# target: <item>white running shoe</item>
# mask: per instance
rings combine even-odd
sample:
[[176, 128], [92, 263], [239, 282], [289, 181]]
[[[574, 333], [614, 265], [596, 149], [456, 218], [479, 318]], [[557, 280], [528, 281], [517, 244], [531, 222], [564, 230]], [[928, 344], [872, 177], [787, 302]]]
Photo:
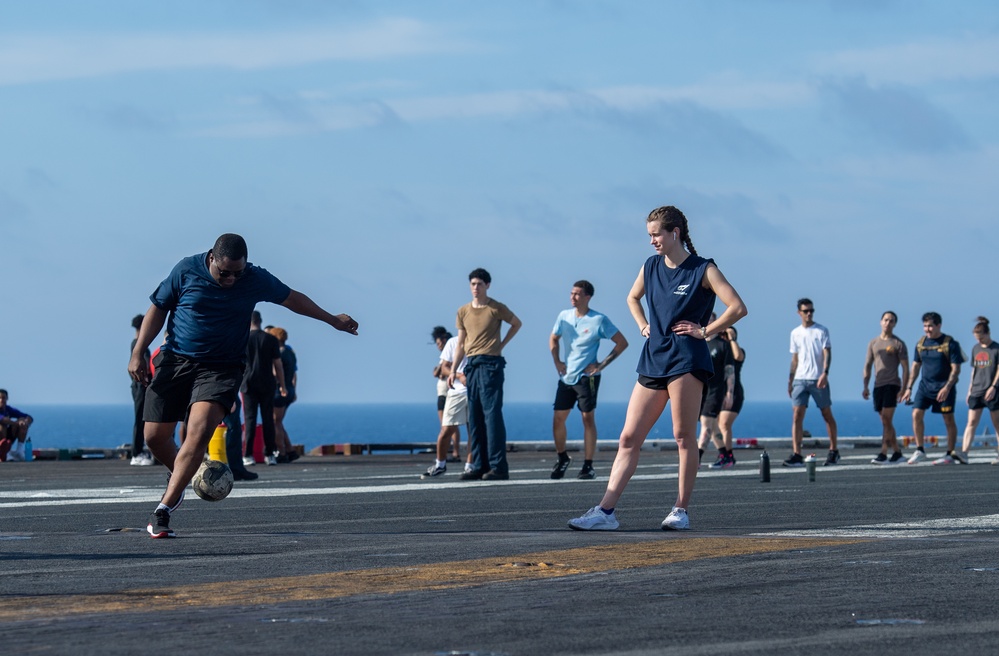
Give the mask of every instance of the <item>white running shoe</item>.
[[969, 464], [968, 453], [956, 450], [952, 452], [952, 458], [956, 464], [961, 464], [965, 465]]
[[130, 462], [130, 466], [151, 466], [154, 464], [154, 460], [151, 455], [147, 454], [144, 452], [140, 452], [139, 454], [131, 458]]
[[917, 449], [913, 454], [908, 460], [907, 463], [911, 465], [916, 464], [927, 459], [927, 456], [924, 450]]
[[257, 463], [256, 462], [254, 458], [249, 456], [244, 456], [243, 459], [243, 465], [246, 466], [253, 466]]
[[686, 509], [673, 507], [670, 513], [662, 522], [661, 527], [664, 530], [689, 530], [689, 518]]
[[277, 464], [277, 460], [275, 456], [273, 455], [268, 455], [266, 456], [265, 457], [265, 464], [269, 466], [276, 466]]
[[578, 530], [603, 530], [608, 531], [617, 529], [619, 524], [613, 511], [609, 514], [605, 513], [599, 506], [595, 506], [579, 517], [568, 521], [568, 526], [573, 529]]
[[933, 461], [932, 465], [952, 465], [957, 463], [951, 454], [947, 454], [943, 457]]

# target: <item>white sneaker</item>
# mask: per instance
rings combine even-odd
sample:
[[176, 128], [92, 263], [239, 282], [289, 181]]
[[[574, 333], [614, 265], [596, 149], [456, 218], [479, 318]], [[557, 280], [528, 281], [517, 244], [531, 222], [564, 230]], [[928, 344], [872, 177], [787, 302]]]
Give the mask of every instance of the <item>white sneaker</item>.
[[617, 529], [619, 524], [613, 511], [609, 514], [605, 513], [599, 506], [595, 506], [579, 517], [568, 521], [568, 526], [573, 529], [578, 530], [603, 530], [608, 531]]
[[924, 450], [917, 449], [913, 454], [908, 460], [907, 463], [911, 465], [922, 461], [927, 459], [927, 456]]
[[951, 454], [948, 454], [943, 457], [933, 461], [932, 465], [949, 465], [956, 464], [955, 460]]
[[686, 509], [673, 507], [670, 513], [662, 522], [661, 527], [664, 530], [689, 530], [689, 518]]
[[268, 455], [266, 456], [265, 457], [265, 461], [266, 465], [271, 466], [276, 466], [277, 462], [276, 457], [273, 455]]
[[969, 464], [968, 453], [956, 450], [952, 452], [952, 458], [956, 464], [961, 464], [965, 465]]
[[257, 463], [256, 462], [254, 458], [249, 456], [244, 456], [243, 459], [243, 465], [246, 466], [253, 466]]
[[130, 463], [131, 466], [152, 466], [154, 462], [153, 458], [149, 455], [141, 451], [139, 454], [131, 458]]

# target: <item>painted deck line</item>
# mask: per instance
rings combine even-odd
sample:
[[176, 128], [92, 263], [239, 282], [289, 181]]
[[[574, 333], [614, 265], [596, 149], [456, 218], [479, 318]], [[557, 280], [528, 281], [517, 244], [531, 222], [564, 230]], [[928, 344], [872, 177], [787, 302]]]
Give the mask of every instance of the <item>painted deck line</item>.
[[927, 538], [999, 531], [999, 514], [906, 522], [863, 525], [826, 529], [804, 529], [750, 534], [763, 537], [788, 537], [885, 539], [890, 538]]
[[213, 613], [222, 613], [227, 606], [237, 607], [335, 599], [359, 595], [387, 595], [404, 592], [454, 589], [511, 582], [558, 578], [594, 573], [653, 567], [680, 562], [858, 543], [859, 539], [676, 537], [625, 545], [607, 545], [509, 555], [470, 560], [270, 578], [250, 579], [152, 589], [127, 589], [112, 593], [69, 595], [20, 596], [13, 598], [0, 598], [0, 622], [7, 622], [121, 613], [152, 613], [182, 609], [211, 608]]

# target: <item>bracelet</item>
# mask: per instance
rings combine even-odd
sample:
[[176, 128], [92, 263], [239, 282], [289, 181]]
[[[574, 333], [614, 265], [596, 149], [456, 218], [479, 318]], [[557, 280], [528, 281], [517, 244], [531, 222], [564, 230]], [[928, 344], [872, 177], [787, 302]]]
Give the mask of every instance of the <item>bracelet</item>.
[[701, 329], [701, 331], [702, 339], [706, 339], [707, 336], [706, 331], [706, 326], [702, 326]]

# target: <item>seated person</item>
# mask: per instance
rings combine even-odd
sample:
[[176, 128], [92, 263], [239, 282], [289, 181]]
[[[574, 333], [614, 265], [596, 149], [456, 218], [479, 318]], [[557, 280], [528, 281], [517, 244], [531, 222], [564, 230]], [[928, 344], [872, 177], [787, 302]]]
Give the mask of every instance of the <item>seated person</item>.
[[0, 389], [0, 460], [21, 461], [25, 460], [25, 441], [27, 437], [29, 428], [33, 420], [31, 416], [7, 404], [8, 392], [4, 389]]

